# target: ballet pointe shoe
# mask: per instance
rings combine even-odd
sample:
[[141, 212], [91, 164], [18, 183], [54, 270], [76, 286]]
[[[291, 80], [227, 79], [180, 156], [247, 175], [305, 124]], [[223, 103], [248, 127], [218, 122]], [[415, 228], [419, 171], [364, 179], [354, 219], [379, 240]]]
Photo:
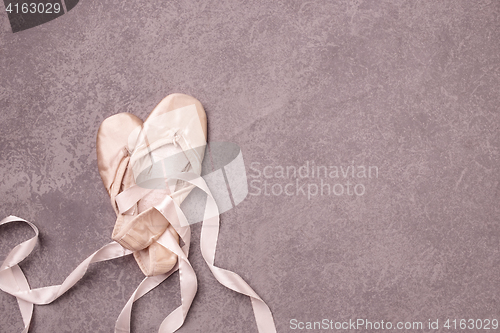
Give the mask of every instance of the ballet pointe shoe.
[[112, 238], [126, 248], [134, 252], [134, 257], [142, 272], [147, 276], [163, 274], [171, 270], [177, 262], [177, 256], [168, 249], [155, 242], [166, 231], [170, 232], [179, 243], [179, 236], [174, 228], [154, 206], [158, 204], [167, 196], [171, 196], [177, 205], [180, 205], [194, 187], [182, 181], [169, 182], [167, 178], [164, 186], [149, 189], [139, 201], [125, 211], [121, 211], [116, 197], [128, 195], [127, 190], [140, 190], [145, 176], [150, 176], [151, 171], [157, 166], [154, 161], [163, 161], [174, 155], [169, 167], [170, 172], [179, 172], [188, 171], [200, 174], [207, 134], [206, 115], [201, 103], [191, 96], [180, 94], [172, 94], [163, 99], [154, 109], [144, 122], [134, 115], [127, 113], [116, 114], [104, 120], [98, 131], [96, 146], [99, 172], [117, 216]]

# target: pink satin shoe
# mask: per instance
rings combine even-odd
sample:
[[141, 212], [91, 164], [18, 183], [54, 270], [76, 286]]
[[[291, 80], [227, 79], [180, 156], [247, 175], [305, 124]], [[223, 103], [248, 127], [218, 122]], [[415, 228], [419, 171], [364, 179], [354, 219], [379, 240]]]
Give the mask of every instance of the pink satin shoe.
[[[158, 163], [167, 162], [169, 157], [175, 156], [175, 165], [169, 164], [169, 172], [192, 172], [200, 176], [207, 135], [206, 114], [200, 102], [191, 96], [180, 94], [172, 94], [161, 101], [144, 122], [132, 114], [122, 113], [114, 115], [104, 120], [99, 129], [97, 136], [97, 152], [99, 172], [111, 199], [112, 204], [117, 216], [112, 238], [126, 248], [134, 252], [134, 256], [142, 272], [147, 276], [163, 274], [171, 270], [177, 262], [177, 256], [155, 241], [167, 230], [179, 241], [179, 236], [170, 223], [153, 207], [169, 195], [180, 205], [194, 187], [180, 180], [172, 186], [160, 186], [164, 183], [158, 178], [154, 189], [139, 200], [130, 211], [120, 213], [116, 198], [136, 184], [141, 175], [154, 172], [165, 166]], [[184, 151], [178, 141], [182, 139], [186, 146]]]

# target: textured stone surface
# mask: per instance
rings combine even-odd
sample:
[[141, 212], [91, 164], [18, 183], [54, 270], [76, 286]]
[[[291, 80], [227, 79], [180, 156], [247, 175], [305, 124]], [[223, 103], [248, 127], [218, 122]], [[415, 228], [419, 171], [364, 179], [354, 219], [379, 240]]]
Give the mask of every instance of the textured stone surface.
[[[41, 243], [21, 266], [33, 288], [60, 283], [84, 258], [109, 241], [115, 217], [96, 168], [95, 136], [102, 119], [119, 112], [130, 112], [144, 118], [163, 97], [175, 91], [193, 95], [205, 105], [209, 124], [209, 141], [233, 141], [242, 148], [249, 175], [257, 176], [250, 166], [302, 166], [308, 161], [327, 166], [370, 165], [379, 167], [379, 177], [362, 180], [367, 192], [362, 196], [322, 196], [250, 195], [237, 208], [223, 214], [216, 264], [235, 271], [247, 280], [271, 307], [279, 333], [290, 331], [290, 320], [312, 321], [326, 318], [337, 320], [364, 318], [376, 321], [422, 321], [452, 318], [500, 318], [500, 169], [500, 29], [500, 2], [496, 1], [216, 1], [81, 1], [72, 11], [48, 23], [13, 35], [6, 14], [0, 14], [0, 216], [16, 215], [34, 222], [41, 231]], [[143, 277], [132, 257], [94, 265], [87, 276], [70, 291], [51, 305], [36, 307], [31, 332], [110, 332], [123, 305]], [[249, 300], [219, 285], [204, 263], [199, 251], [200, 225], [194, 225], [190, 258], [198, 274], [199, 290], [184, 326], [178, 332], [257, 332]], [[177, 273], [135, 305], [132, 326], [135, 332], [155, 332], [163, 318], [181, 303]], [[14, 297], [0, 292], [0, 332], [21, 332], [22, 322]], [[0, 258], [12, 247], [32, 234], [27, 226], [3, 226], [0, 231]], [[268, 182], [284, 185], [291, 180], [272, 178]], [[332, 184], [346, 180], [324, 179]]]

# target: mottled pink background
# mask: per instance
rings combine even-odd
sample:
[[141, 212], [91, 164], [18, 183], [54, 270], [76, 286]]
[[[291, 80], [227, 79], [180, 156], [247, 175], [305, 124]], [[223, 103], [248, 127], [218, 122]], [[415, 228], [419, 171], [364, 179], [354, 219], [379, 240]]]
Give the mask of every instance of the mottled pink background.
[[[58, 284], [86, 257], [109, 241], [115, 217], [96, 167], [95, 136], [102, 119], [119, 112], [130, 112], [144, 118], [163, 97], [175, 91], [193, 95], [204, 104], [209, 120], [209, 140], [236, 142], [241, 148], [248, 169], [253, 161], [266, 165], [300, 165], [310, 160], [319, 165], [377, 165], [380, 177], [365, 181], [366, 195], [359, 197], [250, 196], [235, 209], [223, 214], [216, 264], [235, 271], [245, 278], [272, 308], [278, 332], [290, 332], [290, 319], [306, 320], [365, 318], [375, 321], [423, 321], [439, 319], [500, 318], [500, 167], [500, 2], [494, 1], [209, 1], [82, 1], [70, 12], [46, 24], [12, 34], [6, 14], [0, 12], [0, 218], [12, 214], [33, 221], [41, 231], [40, 244], [21, 266], [33, 288]], [[86, 277], [64, 296], [48, 306], [36, 306], [31, 332], [111, 332], [122, 307], [143, 276], [131, 257], [93, 265]], [[215, 280], [199, 253], [200, 224], [193, 226], [192, 263], [198, 274], [199, 290], [184, 326], [178, 332], [257, 332], [249, 299], [224, 288]], [[177, 274], [136, 303], [132, 325], [134, 332], [156, 332], [162, 319], [181, 303]], [[16, 299], [0, 292], [0, 332], [20, 332], [23, 326]], [[0, 259], [19, 242], [33, 235], [28, 226], [0, 227]]]

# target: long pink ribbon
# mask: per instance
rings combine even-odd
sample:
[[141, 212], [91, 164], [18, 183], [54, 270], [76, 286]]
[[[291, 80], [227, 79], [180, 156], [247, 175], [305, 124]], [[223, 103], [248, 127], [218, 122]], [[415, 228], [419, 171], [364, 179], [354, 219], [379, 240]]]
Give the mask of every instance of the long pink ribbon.
[[125, 249], [116, 242], [112, 242], [104, 246], [86, 259], [67, 277], [61, 285], [30, 289], [29, 285], [24, 274], [18, 265], [23, 260], [31, 253], [37, 242], [39, 233], [37, 227], [32, 223], [20, 218], [13, 216], [9, 216], [0, 221], [0, 225], [16, 222], [24, 222], [30, 225], [35, 232], [35, 236], [19, 244], [12, 249], [0, 266], [0, 289], [16, 297], [17, 298], [25, 327], [23, 333], [28, 331], [31, 320], [33, 308], [33, 304], [41, 305], [48, 304], [52, 302], [62, 295], [81, 279], [87, 271], [88, 266], [92, 263], [121, 257], [133, 253]]
[[[268, 306], [238, 274], [221, 268], [214, 265], [215, 255], [219, 230], [219, 211], [216, 202], [203, 178], [194, 173], [183, 172], [176, 174], [168, 175], [167, 179], [177, 179], [185, 181], [203, 190], [207, 195], [204, 217], [201, 234], [201, 252], [209, 268], [220, 283], [230, 289], [250, 297], [259, 333], [275, 333], [276, 331], [272, 315]], [[196, 292], [196, 275], [190, 264], [186, 253], [182, 253], [181, 249], [171, 234], [166, 232], [156, 241], [179, 256], [179, 267], [182, 303], [180, 307], [175, 310], [165, 319], [160, 327], [160, 333], [168, 333], [173, 332], [182, 326]], [[187, 245], [191, 240], [182, 236], [190, 227], [184, 214], [169, 195], [160, 204], [155, 207], [172, 225]], [[139, 200], [143, 188], [140, 183], [132, 187], [121, 193], [124, 202], [129, 202], [121, 208], [125, 211], [135, 199]]]
[[[191, 237], [190, 226], [180, 207], [175, 204], [171, 197], [167, 196], [160, 204], [155, 207], [173, 226], [185, 244], [181, 248], [170, 232], [164, 232], [157, 242], [177, 255], [179, 260], [175, 267], [168, 273], [152, 277], [146, 277], [140, 284], [131, 296], [117, 319], [115, 327], [115, 333], [129, 333], [132, 306], [135, 301], [157, 286], [175, 271], [179, 270], [181, 293], [181, 305], [165, 318], [159, 329], [159, 333], [172, 333], [179, 329], [184, 322], [197, 290], [196, 275], [188, 259], [189, 248]], [[25, 327], [23, 333], [28, 332], [33, 310], [33, 304], [41, 305], [50, 303], [62, 295], [81, 279], [87, 271], [88, 266], [92, 263], [121, 257], [133, 253], [114, 242], [107, 244], [83, 261], [64, 281], [61, 285], [30, 289], [25, 276], [18, 265], [25, 258], [31, 253], [37, 241], [38, 235], [38, 230], [34, 224], [14, 216], [10, 216], [0, 221], [0, 225], [13, 222], [24, 222], [29, 224], [35, 232], [35, 236], [13, 248], [0, 267], [0, 289], [12, 295], [17, 298]], [[180, 173], [173, 175], [169, 175], [169, 179], [177, 179], [185, 181], [203, 190], [207, 195], [204, 217], [201, 234], [201, 252], [210, 269], [218, 281], [228, 288], [250, 297], [259, 333], [276, 333], [274, 322], [270, 309], [251, 287], [237, 274], [214, 265], [215, 255], [219, 229], [219, 212], [216, 202], [203, 178], [194, 173]], [[123, 192], [125, 198], [141, 199], [141, 187], [135, 187]]]

